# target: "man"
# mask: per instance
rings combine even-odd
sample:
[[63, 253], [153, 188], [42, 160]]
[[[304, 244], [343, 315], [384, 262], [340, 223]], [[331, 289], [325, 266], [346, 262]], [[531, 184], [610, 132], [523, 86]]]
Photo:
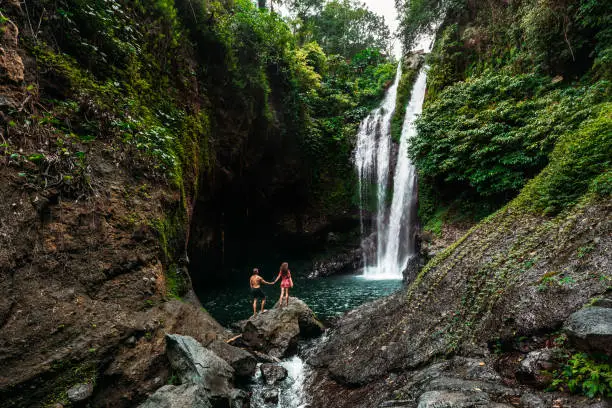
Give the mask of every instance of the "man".
[[273, 285], [273, 283], [265, 281], [259, 274], [258, 268], [254, 268], [252, 276], [250, 277], [250, 281], [251, 293], [253, 297], [253, 316], [257, 315], [257, 299], [261, 299], [261, 312], [264, 312], [266, 297], [263, 291], [260, 286], [262, 282], [263, 284]]

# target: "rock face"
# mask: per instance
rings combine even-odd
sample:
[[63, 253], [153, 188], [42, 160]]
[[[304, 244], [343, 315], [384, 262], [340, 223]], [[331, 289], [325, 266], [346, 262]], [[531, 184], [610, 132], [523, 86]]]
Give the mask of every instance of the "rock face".
[[288, 305], [281, 308], [277, 305], [275, 308], [251, 318], [244, 324], [242, 339], [247, 346], [252, 349], [265, 352], [274, 357], [280, 358], [289, 354], [294, 350], [300, 337], [311, 337], [322, 333], [323, 327], [309, 307], [301, 300], [291, 297]]
[[271, 385], [275, 384], [285, 379], [288, 374], [287, 370], [283, 367], [277, 364], [262, 364], [260, 367], [261, 374], [266, 384]]
[[[612, 223], [609, 215], [609, 202], [605, 201], [577, 208], [573, 213], [560, 215], [553, 219], [524, 213], [510, 206], [471, 230], [453, 246], [445, 250], [428, 264], [409, 287], [387, 298], [374, 301], [348, 313], [334, 323], [326, 339], [318, 348], [308, 362], [315, 367], [318, 384], [312, 382], [307, 388], [316, 406], [355, 407], [375, 407], [386, 400], [371, 395], [374, 387], [379, 395], [401, 389], [400, 380], [386, 381], [392, 373], [413, 378], [436, 359], [457, 355], [484, 359], [496, 341], [556, 332], [570, 316], [591, 299], [605, 292], [607, 284], [597, 273], [586, 275], [584, 271], [610, 271], [612, 266], [609, 254], [612, 250]], [[569, 337], [584, 342], [589, 348], [609, 352], [609, 309], [593, 307], [574, 316], [565, 324]], [[501, 392], [499, 379], [494, 381], [495, 392], [486, 391], [480, 379], [471, 386], [479, 388], [489, 396], [491, 403], [509, 403], [495, 394]], [[470, 393], [463, 385], [451, 387], [449, 382], [443, 387], [419, 388], [420, 392], [436, 391]], [[543, 361], [532, 354], [525, 364], [535, 359], [533, 370]], [[585, 246], [592, 248], [588, 254], [577, 256]], [[466, 381], [466, 376], [455, 372], [454, 377]], [[417, 403], [420, 395], [411, 395], [412, 402]], [[512, 369], [510, 381], [517, 382]], [[524, 353], [521, 349], [514, 361]], [[427, 382], [433, 386], [439, 380]], [[489, 367], [494, 362], [486, 360]]]
[[363, 260], [363, 248], [357, 248], [337, 255], [329, 259], [315, 262], [312, 270], [308, 277], [311, 278], [324, 277], [334, 275], [356, 273], [359, 271], [362, 266]]
[[578, 347], [588, 351], [601, 352], [612, 356], [612, 309], [603, 307], [589, 307], [573, 313], [565, 323], [564, 330], [567, 334], [569, 339]]

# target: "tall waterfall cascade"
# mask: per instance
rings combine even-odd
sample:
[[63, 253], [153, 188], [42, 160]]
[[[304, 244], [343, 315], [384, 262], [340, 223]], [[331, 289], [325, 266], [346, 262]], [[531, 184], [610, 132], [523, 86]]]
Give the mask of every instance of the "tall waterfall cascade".
[[[375, 213], [371, 229], [375, 231], [376, 240], [375, 251], [364, 250], [364, 277], [375, 279], [402, 279], [402, 273], [415, 253], [416, 214], [417, 192], [415, 168], [408, 157], [408, 148], [411, 138], [416, 134], [415, 121], [422, 112], [426, 88], [427, 66], [421, 69], [412, 87], [411, 98], [407, 106], [402, 129], [399, 147], [394, 150], [391, 138], [391, 122], [395, 107], [399, 81], [401, 77], [402, 69], [400, 62], [393, 85], [388, 90], [380, 106], [369, 114], [360, 125], [355, 153], [355, 164], [358, 171], [361, 213], [362, 238], [368, 231], [364, 214]], [[431, 48], [431, 38], [422, 38], [419, 44], [428, 53]], [[374, 200], [375, 208], [371, 211], [367, 210]], [[393, 161], [392, 152], [397, 151], [397, 157]]]

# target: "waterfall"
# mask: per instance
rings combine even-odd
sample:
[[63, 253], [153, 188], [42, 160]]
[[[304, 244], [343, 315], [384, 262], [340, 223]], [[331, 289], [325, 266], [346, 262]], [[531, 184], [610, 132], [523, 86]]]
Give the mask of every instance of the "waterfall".
[[[355, 161], [358, 173], [360, 201], [361, 209], [369, 205], [372, 183], [375, 187], [377, 211], [376, 212], [376, 227], [378, 232], [384, 228], [385, 216], [385, 206], [379, 204], [385, 202], [387, 195], [388, 174], [389, 169], [391, 122], [395, 109], [397, 90], [401, 76], [401, 64], [398, 65], [394, 82], [389, 88], [380, 106], [369, 114], [360, 124], [355, 153]], [[361, 220], [361, 231], [363, 237], [365, 229], [362, 215]], [[364, 251], [364, 263], [368, 266], [368, 261], [366, 251]], [[378, 246], [379, 252], [382, 247]]]
[[373, 273], [373, 277], [384, 278], [402, 277], [402, 272], [406, 267], [410, 258], [415, 255], [415, 246], [414, 237], [415, 233], [416, 187], [416, 178], [415, 169], [408, 156], [407, 151], [410, 140], [416, 133], [414, 122], [417, 116], [421, 114], [426, 88], [426, 73], [424, 68], [419, 73], [413, 87], [410, 103], [408, 104], [404, 120], [393, 181], [393, 197], [388, 213], [388, 222], [384, 230], [378, 229], [379, 234], [378, 245], [383, 249], [378, 251], [379, 255], [375, 269], [366, 269], [368, 273]]
[[[380, 106], [369, 114], [360, 125], [355, 153], [355, 160], [359, 181], [362, 237], [367, 232], [363, 214], [371, 212], [368, 208], [373, 200], [372, 193], [375, 188], [375, 217], [372, 227], [376, 233], [376, 248], [375, 259], [368, 259], [368, 251], [364, 249], [364, 277], [376, 279], [402, 279], [402, 273], [411, 257], [415, 255], [416, 187], [416, 178], [415, 169], [408, 156], [407, 151], [410, 140], [416, 133], [414, 121], [422, 111], [426, 87], [426, 67], [421, 69], [413, 86], [410, 100], [407, 106], [396, 161], [392, 161], [391, 121], [396, 103], [397, 90], [402, 70], [400, 63], [393, 85], [388, 90]], [[420, 44], [431, 42], [431, 38], [425, 38]], [[389, 172], [393, 170], [393, 179], [389, 179]], [[395, 169], [390, 169], [395, 162]], [[431, 46], [425, 48], [428, 52]]]

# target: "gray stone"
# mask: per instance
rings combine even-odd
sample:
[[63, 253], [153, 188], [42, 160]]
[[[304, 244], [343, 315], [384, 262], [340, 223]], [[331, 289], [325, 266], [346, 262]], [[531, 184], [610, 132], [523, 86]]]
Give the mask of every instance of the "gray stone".
[[67, 394], [68, 399], [73, 403], [85, 401], [90, 398], [93, 393], [93, 384], [89, 383], [81, 383], [83, 384], [78, 384], [68, 389]]
[[166, 351], [172, 367], [182, 384], [201, 384], [211, 398], [221, 397], [222, 398], [229, 398], [234, 371], [230, 365], [210, 350], [206, 349], [196, 340], [189, 336], [173, 335], [166, 335]]
[[543, 349], [529, 352], [526, 357], [521, 361], [515, 375], [520, 382], [541, 388], [548, 386], [552, 380], [551, 376], [542, 372], [545, 371], [550, 371], [556, 367], [554, 360], [554, 353], [553, 349]]
[[591, 351], [602, 352], [612, 356], [612, 309], [595, 306], [582, 309], [572, 314], [564, 324], [564, 330], [570, 339], [577, 347], [587, 351]]
[[542, 399], [535, 395], [530, 393], [522, 393], [520, 401], [522, 406], [526, 408], [546, 408], [547, 406], [546, 404]]
[[232, 346], [220, 340], [215, 340], [206, 347], [212, 351], [228, 363], [229, 363], [234, 370], [237, 377], [251, 377], [256, 370], [257, 360], [252, 354], [240, 348]]
[[268, 390], [264, 391], [263, 396], [264, 403], [277, 404], [279, 400], [279, 391], [275, 389], [271, 389], [273, 390]]
[[138, 408], [213, 408], [207, 396], [203, 389], [198, 384], [184, 384], [179, 386], [167, 385], [160, 388], [142, 404]]
[[253, 351], [253, 353], [259, 362], [266, 363], [280, 363], [281, 361], [279, 358], [271, 356], [267, 354], [256, 351]]
[[263, 378], [267, 385], [271, 385], [275, 384], [287, 378], [288, 373], [286, 369], [280, 365], [274, 364], [266, 364], [268, 363], [260, 365], [260, 370]]
[[301, 300], [291, 297], [288, 306], [276, 307], [265, 313], [261, 313], [251, 318], [244, 324], [242, 340], [249, 348], [266, 353], [276, 358], [280, 358], [290, 354], [296, 348], [298, 339], [302, 337], [311, 337], [322, 333], [323, 327], [309, 307]]
[[430, 391], [421, 395], [418, 401], [418, 408], [459, 408], [488, 407], [490, 402], [488, 397], [485, 393], [477, 392], [467, 394], [459, 392], [437, 391]]

